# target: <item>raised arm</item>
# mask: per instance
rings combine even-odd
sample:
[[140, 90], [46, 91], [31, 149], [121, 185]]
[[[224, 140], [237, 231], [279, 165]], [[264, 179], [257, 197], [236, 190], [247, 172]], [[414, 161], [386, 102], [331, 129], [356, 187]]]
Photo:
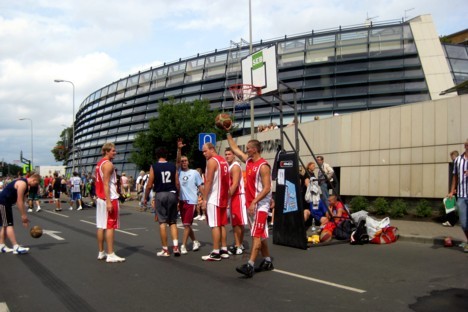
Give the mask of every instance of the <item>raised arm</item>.
[[233, 152], [239, 159], [245, 163], [248, 158], [248, 155], [243, 152], [238, 146], [237, 144], [232, 137], [232, 136], [228, 131], [227, 136], [227, 140], [229, 145]]

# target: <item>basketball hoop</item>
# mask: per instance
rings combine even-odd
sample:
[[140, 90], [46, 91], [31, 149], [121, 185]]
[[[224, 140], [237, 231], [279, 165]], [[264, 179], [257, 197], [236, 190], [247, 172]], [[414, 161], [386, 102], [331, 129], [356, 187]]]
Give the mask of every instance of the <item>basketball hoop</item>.
[[246, 109], [251, 107], [249, 101], [253, 98], [257, 96], [261, 95], [261, 89], [253, 85], [247, 84], [234, 84], [229, 87], [229, 90], [233, 98], [234, 104], [235, 109]]

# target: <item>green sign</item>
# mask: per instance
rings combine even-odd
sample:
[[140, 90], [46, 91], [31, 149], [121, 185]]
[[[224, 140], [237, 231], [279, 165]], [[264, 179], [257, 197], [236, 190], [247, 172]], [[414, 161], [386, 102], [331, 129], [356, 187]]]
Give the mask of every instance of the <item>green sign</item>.
[[252, 55], [252, 70], [255, 70], [260, 68], [264, 66], [263, 57], [263, 51], [260, 51]]

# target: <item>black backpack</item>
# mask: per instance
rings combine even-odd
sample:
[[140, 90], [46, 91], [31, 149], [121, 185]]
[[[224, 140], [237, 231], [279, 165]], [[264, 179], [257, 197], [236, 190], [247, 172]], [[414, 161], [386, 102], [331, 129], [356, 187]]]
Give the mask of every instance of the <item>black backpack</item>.
[[365, 220], [361, 220], [358, 225], [355, 231], [352, 232], [350, 239], [350, 244], [355, 245], [361, 245], [369, 243], [369, 237], [367, 233], [366, 222]]
[[349, 240], [353, 231], [353, 224], [351, 220], [347, 219], [345, 219], [337, 225], [335, 229], [333, 234], [336, 239], [339, 240]]

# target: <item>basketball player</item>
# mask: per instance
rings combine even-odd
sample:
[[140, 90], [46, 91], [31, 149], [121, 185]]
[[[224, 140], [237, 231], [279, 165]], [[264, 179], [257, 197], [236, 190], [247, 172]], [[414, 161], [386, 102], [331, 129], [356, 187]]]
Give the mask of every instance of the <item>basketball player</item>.
[[54, 172], [53, 188], [54, 198], [56, 205], [55, 211], [61, 211], [61, 203], [60, 199], [61, 195], [61, 182], [62, 178], [58, 176], [58, 172]]
[[[119, 195], [117, 191], [117, 180], [116, 175], [112, 161], [117, 153], [113, 143], [105, 143], [102, 148], [102, 152], [103, 158], [98, 161], [95, 172], [96, 180], [96, 194], [97, 198], [96, 207], [96, 214], [97, 236], [99, 252], [98, 256], [98, 260], [106, 259], [107, 263], [124, 262], [125, 258], [117, 256], [114, 251], [114, 230], [119, 228]], [[104, 239], [107, 245], [107, 254], [104, 250]]]
[[244, 234], [244, 226], [248, 223], [244, 187], [244, 183], [241, 166], [235, 159], [236, 157], [229, 146], [225, 151], [225, 158], [229, 165], [230, 183], [229, 193], [230, 199], [230, 204], [231, 224], [233, 228], [234, 238], [235, 242], [234, 245], [228, 248], [229, 253], [235, 255], [239, 255], [243, 253], [244, 248], [243, 244]]
[[[20, 246], [17, 241], [14, 230], [14, 226], [12, 206], [16, 204], [20, 213], [23, 226], [28, 227], [29, 225], [29, 221], [26, 213], [25, 202], [25, 196], [28, 191], [28, 187], [38, 186], [39, 182], [41, 178], [39, 174], [34, 174], [27, 178], [21, 178], [11, 181], [0, 193], [0, 252], [2, 253], [11, 251], [15, 254], [24, 254], [28, 252], [30, 248]], [[13, 247], [13, 249], [8, 248], [5, 244], [5, 232]]]
[[177, 257], [181, 255], [178, 245], [177, 212], [177, 203], [178, 205], [177, 192], [179, 187], [178, 176], [175, 165], [167, 160], [168, 154], [165, 148], [158, 148], [156, 151], [156, 157], [159, 161], [151, 166], [149, 177], [145, 190], [143, 203], [146, 207], [151, 189], [155, 192], [155, 198], [156, 212], [159, 222], [160, 238], [162, 246], [162, 250], [157, 253], [157, 256], [164, 257], [169, 257], [167, 238], [166, 223], [170, 228], [171, 235], [173, 242], [173, 254]]
[[[271, 259], [267, 242], [268, 234], [268, 229], [267, 222], [270, 205], [271, 195], [271, 169], [267, 161], [261, 157], [261, 143], [257, 140], [250, 140], [247, 144], [245, 153], [241, 151], [233, 139], [228, 131], [227, 138], [230, 147], [234, 153], [241, 160], [246, 163], [246, 183], [245, 187], [246, 197], [246, 204], [249, 216], [254, 218], [251, 225], [252, 245], [252, 249], [249, 262], [236, 268], [237, 272], [243, 274], [247, 277], [252, 277], [254, 272], [269, 271], [274, 269]], [[260, 265], [254, 269], [254, 263], [260, 250], [264, 258]], [[225, 130], [230, 130], [230, 127]]]
[[203, 201], [202, 202], [202, 208], [206, 213], [208, 224], [212, 228], [213, 250], [209, 255], [201, 257], [205, 261], [219, 261], [223, 258], [226, 259], [230, 257], [227, 249], [226, 232], [225, 225], [228, 224], [227, 214], [229, 183], [229, 168], [228, 164], [224, 158], [218, 155], [212, 143], [205, 143], [202, 148], [203, 154], [207, 160], [205, 179], [205, 185], [202, 192]]

